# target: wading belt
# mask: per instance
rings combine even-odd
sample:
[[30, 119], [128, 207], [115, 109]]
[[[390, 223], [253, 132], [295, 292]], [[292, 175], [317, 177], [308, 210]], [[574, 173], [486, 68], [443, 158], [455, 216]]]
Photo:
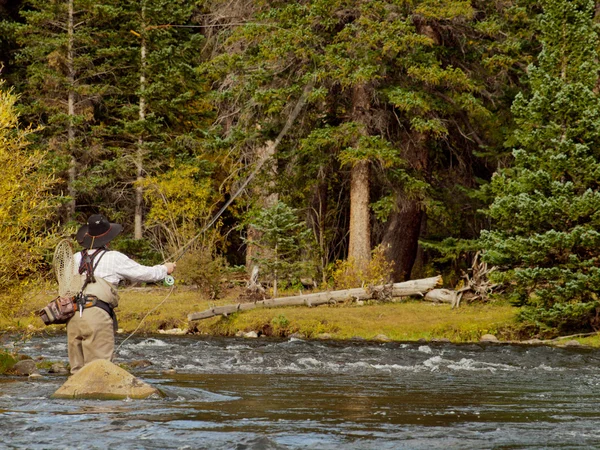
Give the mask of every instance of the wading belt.
[[[91, 307], [97, 307], [107, 312], [113, 321], [115, 328], [117, 327], [117, 318], [113, 308], [110, 304], [99, 299], [94, 295], [87, 295], [83, 294], [81, 297], [83, 306], [82, 310], [83, 309]], [[81, 306], [78, 299], [78, 306], [82, 307]]]

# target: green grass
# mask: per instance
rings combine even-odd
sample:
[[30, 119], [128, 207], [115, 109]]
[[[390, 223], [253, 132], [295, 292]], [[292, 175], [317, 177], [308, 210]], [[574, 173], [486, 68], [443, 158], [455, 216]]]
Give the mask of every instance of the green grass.
[[[305, 307], [258, 308], [226, 317], [218, 317], [187, 323], [188, 314], [205, 310], [215, 306], [235, 303], [240, 289], [227, 292], [225, 298], [217, 301], [207, 300], [200, 291], [178, 286], [173, 289], [162, 287], [124, 289], [120, 291], [120, 304], [118, 310], [119, 325], [123, 333], [147, 334], [175, 328], [185, 329], [189, 328], [200, 334], [232, 336], [239, 332], [255, 331], [274, 336], [288, 336], [293, 333], [300, 333], [310, 338], [316, 338], [325, 333], [336, 339], [364, 338], [372, 339], [379, 335], [386, 335], [390, 340], [407, 341], [438, 339], [448, 339], [454, 342], [466, 342], [477, 341], [483, 334], [492, 333], [503, 339], [512, 339], [517, 309], [505, 303], [463, 305], [455, 310], [445, 304], [437, 304], [416, 300], [381, 303], [372, 300], [361, 306], [351, 303]], [[21, 332], [64, 331], [64, 325], [46, 327], [35, 313], [53, 298], [55, 290], [51, 287], [32, 296], [25, 307], [15, 317], [0, 319], [0, 330]]]
[[16, 357], [13, 354], [2, 351], [0, 351], [0, 375], [7, 373], [16, 363], [17, 361]]
[[372, 339], [382, 334], [392, 340], [403, 341], [428, 340], [446, 338], [456, 342], [461, 342], [478, 340], [484, 333], [507, 334], [513, 324], [516, 309], [505, 305], [466, 306], [454, 310], [448, 305], [436, 305], [429, 303], [415, 301], [357, 306], [340, 305], [336, 306], [325, 305], [313, 308], [302, 307], [262, 308], [235, 314], [227, 318], [214, 318], [195, 322], [198, 331], [209, 334], [219, 334], [232, 335], [239, 331], [260, 331], [276, 335], [288, 335], [296, 332], [301, 333], [308, 337], [315, 338], [322, 334], [328, 334], [334, 339], [348, 339], [355, 338]]

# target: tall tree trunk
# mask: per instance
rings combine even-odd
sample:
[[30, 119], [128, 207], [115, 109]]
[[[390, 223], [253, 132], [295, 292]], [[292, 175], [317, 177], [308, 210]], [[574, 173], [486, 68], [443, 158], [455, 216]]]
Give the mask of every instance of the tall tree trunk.
[[[354, 259], [357, 269], [362, 270], [368, 265], [371, 254], [371, 235], [369, 200], [370, 196], [370, 164], [368, 160], [355, 162], [351, 170], [350, 205], [349, 248], [349, 258]], [[353, 88], [352, 107], [352, 120], [360, 125], [361, 133], [366, 135], [368, 131], [368, 118], [370, 102], [368, 91], [365, 85], [358, 85]]]
[[[413, 266], [417, 255], [418, 245], [418, 240], [420, 236], [424, 214], [419, 200], [409, 197], [403, 192], [396, 192], [396, 206], [388, 219], [387, 226], [382, 241], [388, 260], [394, 262], [393, 281], [402, 281], [410, 279]], [[410, 141], [414, 144], [408, 147], [404, 155], [405, 158], [416, 172], [426, 175], [428, 170], [428, 150], [426, 146], [426, 136], [416, 132]]]
[[76, 203], [76, 191], [74, 186], [77, 174], [75, 151], [75, 130], [74, 126], [75, 112], [75, 93], [74, 89], [75, 81], [74, 56], [74, 0], [69, 0], [68, 7], [68, 22], [67, 26], [68, 32], [68, 38], [67, 57], [66, 59], [69, 85], [68, 89], [68, 105], [67, 146], [70, 157], [68, 175], [68, 184], [67, 188], [70, 198], [67, 208], [67, 214], [66, 221], [70, 221], [74, 218]]
[[327, 182], [329, 171], [329, 167], [320, 167], [318, 175], [318, 180], [313, 187], [311, 194], [307, 220], [309, 226], [312, 230], [319, 248], [320, 262], [320, 269], [323, 283], [325, 283], [327, 277], [326, 268], [328, 261], [328, 244], [326, 240], [326, 218], [328, 207], [328, 191], [327, 193], [328, 186]]
[[391, 213], [382, 242], [386, 252], [387, 259], [394, 262], [393, 280], [397, 282], [410, 279], [412, 268], [416, 258], [418, 247], [418, 243], [423, 215], [420, 205], [416, 202], [411, 200], [403, 200], [399, 195], [396, 206], [398, 210]]
[[[143, 180], [144, 148], [144, 137], [142, 131], [138, 139], [136, 162], [136, 175], [135, 202], [134, 225], [134, 239], [142, 239], [143, 210], [143, 191], [141, 183]], [[145, 18], [145, 7], [142, 3], [141, 20], [141, 33], [140, 62], [140, 87], [139, 110], [139, 120], [144, 122], [146, 115], [146, 104], [145, 100], [146, 78], [146, 35], [145, 31], [146, 27]]]
[[369, 206], [370, 170], [369, 161], [360, 161], [353, 166], [351, 172], [350, 205], [349, 255], [355, 261], [357, 269], [363, 269], [367, 266], [370, 259], [371, 246], [370, 237], [370, 215]]

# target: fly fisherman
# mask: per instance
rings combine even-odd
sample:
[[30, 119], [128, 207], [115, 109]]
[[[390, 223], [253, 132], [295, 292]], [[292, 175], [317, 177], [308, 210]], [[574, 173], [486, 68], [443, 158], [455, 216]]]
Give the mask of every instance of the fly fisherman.
[[83, 295], [79, 296], [77, 303], [78, 312], [67, 322], [68, 354], [72, 375], [89, 362], [99, 359], [112, 360], [114, 349], [114, 333], [116, 329], [116, 317], [113, 310], [118, 306], [117, 287], [120, 281], [125, 280], [141, 282], [159, 282], [175, 270], [176, 263], [167, 263], [150, 267], [139, 264], [120, 252], [107, 250], [109, 242], [122, 232], [123, 227], [115, 223], [110, 223], [101, 213], [89, 216], [87, 223], [78, 230], [76, 237], [83, 250], [74, 255], [76, 271], [83, 276]]

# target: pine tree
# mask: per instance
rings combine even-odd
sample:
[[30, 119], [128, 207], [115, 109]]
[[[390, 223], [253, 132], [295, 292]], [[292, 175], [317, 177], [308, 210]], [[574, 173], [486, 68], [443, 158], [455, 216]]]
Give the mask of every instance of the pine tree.
[[307, 260], [307, 254], [310, 258], [310, 231], [306, 226], [304, 222], [299, 220], [295, 210], [284, 203], [280, 201], [270, 207], [262, 209], [256, 212], [250, 221], [250, 225], [260, 232], [258, 241], [252, 243], [262, 250], [253, 258], [273, 280], [273, 296], [277, 297], [280, 280], [292, 281], [294, 277], [297, 279], [306, 273], [310, 266], [310, 259]]
[[17, 86], [23, 96], [22, 109], [24, 120], [45, 127], [35, 145], [48, 154], [53, 169], [64, 181], [57, 186], [62, 190], [56, 194], [61, 197], [65, 207], [62, 216], [64, 221], [73, 220], [77, 203], [95, 203], [100, 195], [100, 188], [107, 183], [107, 170], [115, 158], [92, 132], [98, 109], [102, 109], [102, 101], [105, 96], [117, 91], [114, 80], [118, 75], [120, 67], [115, 65], [115, 55], [121, 54], [118, 24], [122, 11], [116, 2], [107, 1], [75, 0], [49, 2], [37, 0], [27, 0], [23, 5], [21, 13], [25, 23], [17, 31], [17, 40], [21, 47], [16, 61], [26, 66], [26, 76]]
[[[303, 204], [310, 212], [310, 221], [319, 237], [323, 254], [345, 257], [349, 254], [356, 260], [369, 260], [372, 240], [390, 244], [390, 258], [394, 260], [397, 280], [409, 276], [414, 262], [425, 210], [443, 209], [443, 205], [432, 198], [432, 182], [439, 178], [433, 172], [448, 172], [447, 167], [469, 166], [487, 130], [482, 131], [490, 116], [480, 91], [488, 74], [481, 69], [482, 54], [490, 37], [479, 29], [475, 9], [467, 2], [399, 2], [387, 0], [314, 0], [307, 2], [261, 2], [251, 24], [233, 30], [221, 54], [204, 67], [218, 86], [217, 104], [226, 128], [220, 137], [239, 150], [239, 161], [246, 161], [251, 149], [259, 147], [276, 136], [294, 102], [306, 86], [312, 86], [307, 107], [297, 122], [289, 139], [278, 148], [275, 156], [278, 172], [293, 175], [279, 178], [277, 190], [291, 193], [289, 201]], [[453, 163], [456, 152], [461, 163]], [[445, 182], [456, 184], [456, 177]]]
[[[142, 224], [145, 218], [149, 217], [148, 225], [157, 231], [166, 225], [173, 234], [178, 232], [166, 222], [157, 223], [155, 219], [160, 215], [159, 211], [167, 206], [163, 201], [165, 192], [153, 198], [154, 191], [144, 195], [144, 190], [148, 182], [160, 184], [160, 180], [144, 180], [148, 176], [159, 176], [166, 170], [165, 181], [188, 176], [192, 173], [206, 173], [207, 165], [202, 155], [200, 139], [203, 134], [208, 109], [203, 100], [205, 85], [194, 69], [201, 61], [204, 38], [193, 22], [197, 2], [184, 1], [145, 0], [123, 2], [126, 13], [123, 18], [127, 28], [129, 40], [127, 48], [130, 70], [119, 79], [122, 94], [109, 99], [113, 116], [107, 118], [108, 128], [120, 141], [119, 145], [124, 153], [130, 155], [128, 167], [132, 170], [126, 181], [133, 186], [133, 209], [135, 218], [134, 235], [136, 239], [142, 238]], [[193, 179], [182, 179], [181, 188], [194, 181]], [[149, 199], [149, 204], [143, 205], [143, 198]], [[148, 209], [154, 209], [148, 217]]]
[[[25, 23], [18, 32], [21, 48], [18, 61], [27, 68], [27, 75], [18, 86], [23, 93], [23, 118], [45, 127], [36, 145], [48, 154], [54, 168], [64, 181], [58, 194], [67, 205], [65, 219], [73, 218], [74, 210], [83, 215], [100, 210], [113, 220], [121, 221], [129, 230], [132, 219], [137, 238], [141, 237], [142, 221], [150, 208], [164, 209], [165, 193], [153, 189], [144, 196], [143, 190], [149, 182], [160, 186], [160, 179], [143, 180], [149, 176], [159, 176], [166, 171], [165, 180], [174, 180], [181, 164], [180, 176], [202, 173], [202, 192], [206, 189], [204, 177], [212, 163], [205, 162], [200, 142], [209, 109], [203, 99], [205, 87], [194, 68], [200, 62], [203, 37], [193, 23], [196, 2], [153, 0], [119, 2], [114, 0], [95, 2], [87, 0], [72, 0], [57, 2], [26, 0], [22, 12]], [[155, 221], [159, 214], [149, 215], [149, 225], [160, 239], [164, 225]], [[182, 180], [182, 189], [198, 178]]]
[[481, 235], [486, 260], [500, 268], [499, 279], [514, 289], [515, 300], [526, 306], [521, 317], [543, 330], [564, 331], [588, 327], [597, 327], [596, 311], [599, 306], [600, 278], [600, 100], [596, 90], [599, 72], [598, 38], [594, 25], [594, 0], [544, 0], [539, 26], [543, 47], [536, 64], [529, 67], [530, 95], [518, 95], [512, 108], [518, 128], [514, 137], [517, 142], [512, 167], [497, 172], [490, 183], [495, 199], [488, 212], [494, 227]]

